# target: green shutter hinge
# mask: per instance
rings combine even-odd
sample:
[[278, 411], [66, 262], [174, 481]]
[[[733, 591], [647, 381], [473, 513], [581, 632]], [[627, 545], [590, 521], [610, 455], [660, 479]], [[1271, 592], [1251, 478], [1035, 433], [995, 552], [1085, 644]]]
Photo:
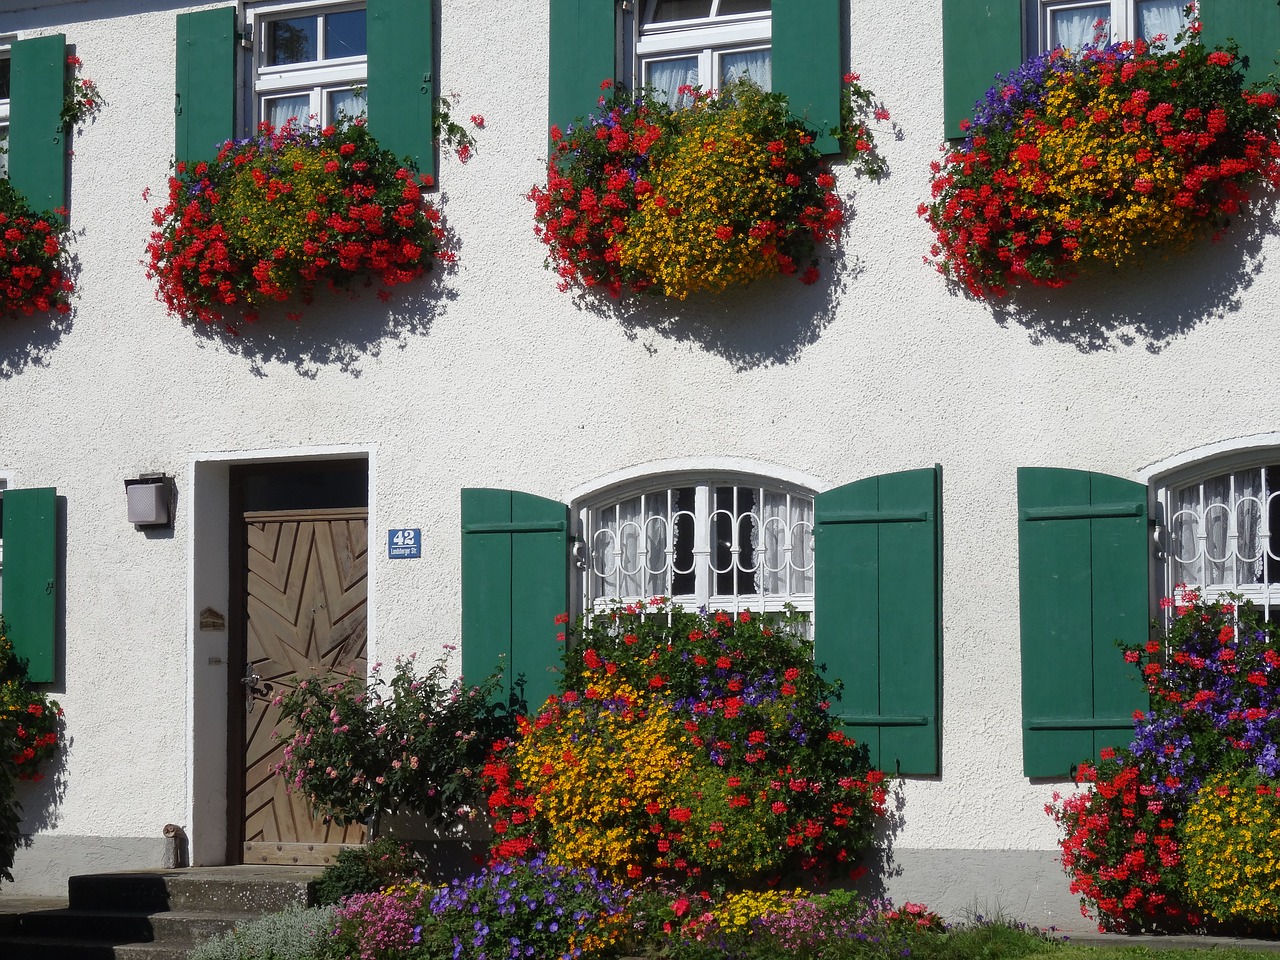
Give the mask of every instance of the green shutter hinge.
[[56, 582], [53, 580], [48, 580], [46, 587], [46, 594], [54, 594], [56, 587]]
[[420, 92], [428, 94], [432, 93], [431, 86], [434, 80], [433, 73], [429, 72], [424, 74]]
[[175, 116], [180, 116], [182, 113], [181, 96], [179, 92], [175, 92], [175, 99], [174, 112]]

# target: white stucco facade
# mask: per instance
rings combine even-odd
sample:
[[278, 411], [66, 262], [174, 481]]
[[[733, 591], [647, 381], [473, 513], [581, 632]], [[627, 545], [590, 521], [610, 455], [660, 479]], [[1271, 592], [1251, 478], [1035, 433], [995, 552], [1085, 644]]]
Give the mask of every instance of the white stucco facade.
[[[1227, 452], [1280, 423], [1280, 397], [1258, 382], [1280, 352], [1271, 324], [1280, 294], [1280, 240], [1270, 208], [1179, 259], [1079, 281], [1061, 292], [1029, 292], [1002, 309], [965, 299], [921, 260], [932, 238], [917, 213], [941, 139], [941, 1], [852, 0], [851, 64], [891, 110], [902, 137], [881, 133], [891, 176], [876, 184], [837, 174], [855, 212], [842, 249], [813, 288], [782, 278], [716, 299], [584, 308], [555, 288], [524, 194], [544, 175], [548, 5], [534, 0], [439, 0], [440, 87], [461, 94], [458, 112], [486, 117], [474, 160], [441, 157], [439, 204], [458, 242], [458, 266], [379, 299], [320, 296], [296, 326], [274, 311], [235, 338], [167, 317], [140, 262], [171, 161], [176, 4], [106, 0], [40, 4], [0, 0], [0, 33], [65, 33], [108, 105], [74, 142], [70, 203], [80, 269], [74, 313], [66, 320], [25, 319], [0, 326], [0, 469], [15, 487], [55, 486], [66, 501], [65, 656], [53, 693], [65, 708], [69, 740], [56, 803], [28, 822], [34, 844], [17, 859], [17, 890], [61, 891], [68, 873], [159, 864], [163, 824], [185, 824], [197, 862], [220, 862], [224, 844], [227, 635], [198, 630], [199, 610], [229, 607], [224, 517], [228, 466], [253, 460], [357, 457], [369, 461], [370, 660], [416, 650], [431, 656], [460, 639], [460, 488], [502, 486], [570, 502], [618, 478], [666, 461], [747, 465], [824, 489], [864, 477], [941, 463], [944, 468], [942, 775], [904, 780], [891, 893], [958, 913], [971, 905], [1070, 928], [1082, 923], [1055, 857], [1056, 829], [1042, 808], [1060, 784], [1027, 781], [1021, 763], [1016, 467], [1069, 466], [1146, 482], [1184, 463], [1187, 451]], [[177, 478], [176, 525], [151, 535], [125, 522], [123, 479], [159, 470]], [[387, 529], [421, 527], [423, 559], [388, 560]], [[28, 810], [41, 810], [55, 789], [52, 781], [23, 793]]]

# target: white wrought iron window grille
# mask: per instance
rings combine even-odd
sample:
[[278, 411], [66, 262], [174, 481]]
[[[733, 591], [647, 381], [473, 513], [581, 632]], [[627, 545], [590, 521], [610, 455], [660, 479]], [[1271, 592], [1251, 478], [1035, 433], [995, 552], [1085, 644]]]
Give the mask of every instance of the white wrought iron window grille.
[[1280, 536], [1272, 536], [1280, 527], [1280, 464], [1241, 467], [1237, 469], [1171, 483], [1159, 492], [1166, 527], [1165, 596], [1172, 596], [1180, 583], [1198, 589], [1202, 597], [1211, 600], [1224, 593], [1238, 594], [1260, 606], [1269, 620], [1280, 607]]
[[788, 603], [810, 615], [813, 610], [813, 498], [810, 493], [764, 485], [708, 481], [651, 488], [585, 509], [582, 514], [585, 545], [584, 610], [600, 609], [613, 601], [631, 602], [663, 596], [688, 609], [767, 612], [782, 611]]
[[[3, 572], [4, 564], [2, 511], [0, 511], [0, 602], [2, 602], [3, 594]], [[0, 474], [0, 502], [2, 502], [4, 490], [8, 488], [10, 481], [9, 475]]]
[[8, 137], [11, 89], [11, 63], [9, 53], [7, 48], [0, 46], [0, 179], [8, 176]]
[[636, 84], [649, 88], [672, 106], [687, 106], [691, 101], [690, 88], [717, 89], [746, 76], [763, 89], [771, 90], [771, 0], [636, 0], [640, 12], [635, 49]]
[[255, 6], [246, 13], [253, 52], [251, 70], [257, 120], [279, 127], [294, 118], [304, 123], [311, 120], [326, 125], [366, 114], [364, 92], [367, 80], [366, 10], [363, 3], [321, 6], [315, 4], [279, 3]]
[[1047, 0], [1027, 0], [1028, 48], [1035, 52], [1043, 52], [1060, 46], [1077, 52], [1086, 48], [1101, 47], [1116, 41], [1141, 39], [1151, 42], [1159, 37], [1164, 39], [1166, 50], [1177, 49], [1176, 37], [1187, 24], [1186, 16], [1187, 0]]

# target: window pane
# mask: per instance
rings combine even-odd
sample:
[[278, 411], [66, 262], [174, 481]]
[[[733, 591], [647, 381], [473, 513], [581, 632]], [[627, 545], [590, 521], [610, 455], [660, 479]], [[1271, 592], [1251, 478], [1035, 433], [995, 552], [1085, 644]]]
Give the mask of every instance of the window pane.
[[348, 89], [328, 92], [328, 118], [330, 122], [336, 123], [342, 120], [365, 116], [367, 111], [367, 105], [362, 91]]
[[365, 9], [327, 14], [325, 18], [325, 59], [361, 56], [366, 56], [367, 52]]
[[312, 62], [317, 59], [317, 37], [318, 17], [310, 16], [269, 21], [267, 28], [267, 44], [266, 57], [268, 66]]
[[771, 90], [771, 54], [769, 50], [757, 50], [725, 53], [720, 56], [720, 85], [725, 86], [736, 80], [748, 78], [765, 91]]
[[11, 60], [6, 56], [0, 60], [0, 100], [8, 100], [11, 96], [10, 92], [11, 80]]
[[1160, 35], [1166, 39], [1166, 49], [1173, 50], [1177, 49], [1183, 44], [1174, 44], [1174, 38], [1186, 25], [1184, 14], [1186, 5], [1185, 0], [1137, 0], [1137, 36], [1150, 42]]
[[1050, 47], [1062, 47], [1077, 51], [1093, 46], [1107, 45], [1110, 37], [1110, 4], [1094, 4], [1083, 7], [1050, 10]]
[[657, 98], [674, 107], [687, 107], [692, 101], [692, 97], [689, 93], [680, 94], [680, 88], [685, 86], [692, 87], [699, 85], [698, 66], [698, 58], [695, 56], [661, 61], [649, 61], [644, 64], [645, 74], [645, 85], [653, 89]]
[[655, 7], [651, 22], [657, 23], [704, 18], [709, 17], [711, 12], [711, 0], [656, 0]]
[[720, 0], [717, 10], [717, 15], [721, 16], [757, 12], [769, 12], [771, 8], [770, 0]]
[[262, 119], [278, 128], [283, 126], [289, 119], [296, 118], [303, 122], [307, 121], [312, 111], [310, 95], [303, 94], [264, 99], [262, 114]]

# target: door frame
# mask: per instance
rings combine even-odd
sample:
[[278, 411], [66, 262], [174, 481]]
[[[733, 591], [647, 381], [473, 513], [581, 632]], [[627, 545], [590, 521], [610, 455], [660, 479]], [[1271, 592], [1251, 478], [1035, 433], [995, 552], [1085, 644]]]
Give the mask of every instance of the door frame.
[[[367, 464], [368, 527], [370, 539], [366, 624], [368, 636], [367, 654], [372, 658], [375, 650], [378, 572], [372, 548], [375, 542], [377, 453], [375, 445], [335, 445], [322, 447], [198, 453], [190, 456], [186, 484], [188, 508], [187, 654], [186, 795], [184, 824], [189, 834], [191, 865], [219, 865], [239, 862], [242, 856], [238, 827], [230, 830], [233, 807], [238, 815], [242, 800], [228, 793], [229, 756], [237, 748], [231, 736], [230, 690], [243, 673], [243, 648], [237, 661], [232, 642], [232, 618], [239, 587], [233, 588], [232, 559], [239, 555], [231, 540], [245, 536], [231, 522], [233, 475], [238, 468], [278, 465], [283, 469], [313, 470], [324, 461], [364, 460]], [[206, 608], [222, 615], [225, 625], [220, 629], [200, 623]]]

